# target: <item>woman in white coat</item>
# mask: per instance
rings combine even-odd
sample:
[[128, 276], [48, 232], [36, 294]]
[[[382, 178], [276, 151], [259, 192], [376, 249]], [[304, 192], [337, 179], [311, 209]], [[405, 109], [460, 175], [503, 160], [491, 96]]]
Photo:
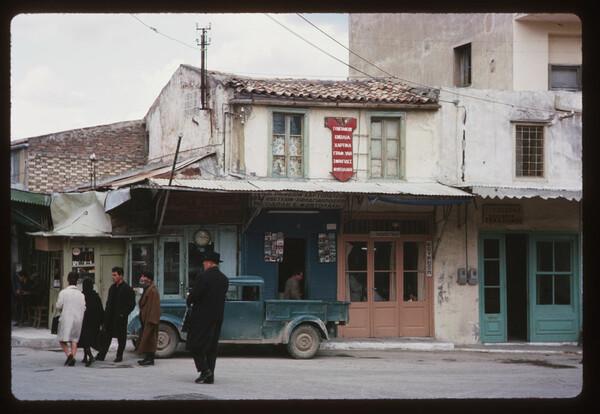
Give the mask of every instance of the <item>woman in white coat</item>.
[[[74, 366], [78, 340], [80, 336], [83, 319], [86, 307], [84, 294], [77, 288], [77, 281], [79, 276], [77, 272], [70, 272], [67, 277], [68, 286], [59, 293], [56, 305], [56, 309], [61, 312], [57, 333], [57, 338], [67, 357], [64, 365]], [[69, 342], [71, 345], [71, 350], [69, 350]]]

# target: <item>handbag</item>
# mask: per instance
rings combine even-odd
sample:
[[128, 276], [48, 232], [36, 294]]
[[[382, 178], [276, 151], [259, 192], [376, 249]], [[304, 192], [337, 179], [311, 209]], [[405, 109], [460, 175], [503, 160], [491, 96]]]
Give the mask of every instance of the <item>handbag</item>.
[[57, 334], [60, 315], [55, 315], [52, 320], [51, 329], [51, 334]]
[[187, 307], [185, 314], [183, 318], [182, 325], [182, 329], [181, 327], [182, 332], [187, 333], [189, 329], [190, 323], [191, 307]]

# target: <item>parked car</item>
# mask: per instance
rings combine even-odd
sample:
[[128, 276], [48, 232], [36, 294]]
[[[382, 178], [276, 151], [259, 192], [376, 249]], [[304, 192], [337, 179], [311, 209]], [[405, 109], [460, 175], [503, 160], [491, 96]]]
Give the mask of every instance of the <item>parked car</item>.
[[[303, 359], [313, 357], [319, 349], [321, 341], [329, 339], [329, 334], [335, 331], [337, 325], [345, 325], [349, 319], [349, 302], [330, 300], [286, 300], [264, 299], [264, 280], [257, 276], [239, 276], [228, 279], [230, 283], [225, 305], [224, 319], [219, 342], [237, 344], [285, 344], [290, 355], [295, 358]], [[173, 355], [179, 343], [185, 341], [187, 334], [181, 330], [186, 307], [185, 299], [166, 299], [161, 301], [162, 313], [159, 330], [157, 357], [167, 358]], [[137, 314], [133, 314], [128, 326], [128, 337], [136, 341], [141, 325]]]

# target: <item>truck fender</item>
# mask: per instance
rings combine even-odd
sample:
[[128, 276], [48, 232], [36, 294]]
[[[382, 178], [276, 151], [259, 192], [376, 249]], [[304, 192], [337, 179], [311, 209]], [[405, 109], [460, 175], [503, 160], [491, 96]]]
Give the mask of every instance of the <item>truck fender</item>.
[[[128, 339], [136, 339], [139, 335], [141, 328], [141, 323], [137, 312], [129, 321], [127, 330], [128, 336], [127, 334]], [[184, 336], [181, 331], [182, 324], [182, 320], [175, 316], [168, 314], [162, 314], [160, 318], [160, 322], [165, 322], [173, 326], [178, 333], [180, 341]]]
[[326, 326], [322, 320], [314, 316], [310, 315], [304, 315], [291, 320], [288, 322], [283, 332], [283, 339], [282, 343], [285, 344], [289, 343], [289, 340], [294, 329], [298, 326], [305, 323], [310, 324], [316, 327], [319, 331], [321, 335], [325, 340], [329, 339]]

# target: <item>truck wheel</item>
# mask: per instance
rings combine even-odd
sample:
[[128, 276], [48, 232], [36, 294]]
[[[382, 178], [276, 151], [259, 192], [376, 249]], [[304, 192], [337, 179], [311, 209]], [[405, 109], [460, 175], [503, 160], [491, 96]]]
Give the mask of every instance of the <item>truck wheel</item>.
[[175, 329], [171, 325], [161, 322], [159, 325], [159, 329], [157, 346], [156, 357], [163, 358], [167, 358], [173, 355], [177, 349], [178, 343], [178, 335]]
[[304, 324], [297, 327], [292, 332], [287, 348], [289, 353], [293, 358], [300, 359], [306, 359], [311, 358], [316, 354], [319, 349], [321, 340], [319, 332], [311, 325]]

